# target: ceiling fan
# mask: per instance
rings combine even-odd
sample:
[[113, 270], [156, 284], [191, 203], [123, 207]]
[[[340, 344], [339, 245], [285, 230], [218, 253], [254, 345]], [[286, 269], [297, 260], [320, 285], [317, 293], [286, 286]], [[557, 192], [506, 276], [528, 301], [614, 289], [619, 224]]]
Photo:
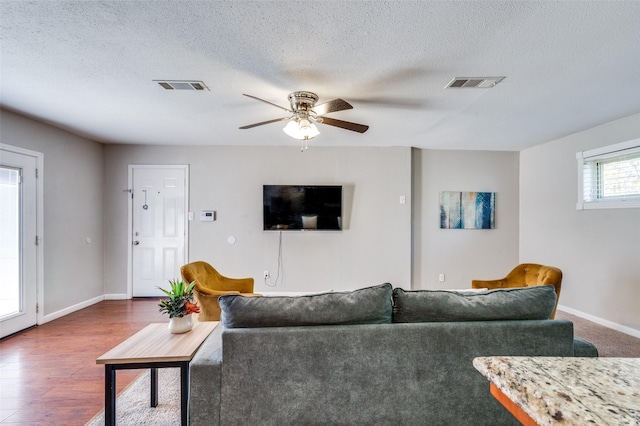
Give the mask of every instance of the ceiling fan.
[[263, 125], [281, 121], [290, 120], [283, 130], [291, 137], [304, 141], [306, 150], [306, 141], [316, 136], [320, 133], [315, 125], [317, 123], [333, 126], [361, 133], [366, 132], [370, 126], [336, 119], [324, 116], [324, 114], [345, 110], [353, 108], [351, 104], [341, 99], [336, 99], [326, 102], [320, 104], [316, 104], [319, 98], [317, 94], [306, 91], [294, 91], [287, 96], [290, 104], [290, 108], [284, 107], [248, 94], [243, 95], [287, 111], [290, 115], [283, 117], [239, 127], [242, 129], [248, 129]]

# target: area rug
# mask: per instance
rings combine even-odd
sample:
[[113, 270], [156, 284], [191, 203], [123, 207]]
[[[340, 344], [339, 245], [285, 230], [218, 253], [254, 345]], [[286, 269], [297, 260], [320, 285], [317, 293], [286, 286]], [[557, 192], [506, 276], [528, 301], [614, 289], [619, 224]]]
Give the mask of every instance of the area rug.
[[[116, 424], [120, 426], [131, 425], [142, 425], [167, 426], [180, 425], [180, 370], [176, 368], [159, 368], [158, 373], [158, 407], [150, 407], [150, 370], [147, 370], [135, 379], [117, 396], [116, 405]], [[84, 426], [104, 426], [104, 410], [102, 410]]]

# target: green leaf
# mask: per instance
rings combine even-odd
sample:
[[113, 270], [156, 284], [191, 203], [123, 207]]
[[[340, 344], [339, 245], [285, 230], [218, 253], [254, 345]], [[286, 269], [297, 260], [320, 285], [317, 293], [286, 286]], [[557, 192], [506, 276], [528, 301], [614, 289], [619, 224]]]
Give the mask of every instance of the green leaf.
[[186, 315], [186, 310], [185, 303], [193, 301], [193, 292], [196, 282], [194, 281], [187, 285], [181, 279], [176, 279], [174, 280], [169, 280], [170, 289], [168, 290], [158, 287], [163, 293], [170, 298], [167, 300], [162, 300], [159, 304], [160, 312], [169, 314], [170, 317], [180, 317]]

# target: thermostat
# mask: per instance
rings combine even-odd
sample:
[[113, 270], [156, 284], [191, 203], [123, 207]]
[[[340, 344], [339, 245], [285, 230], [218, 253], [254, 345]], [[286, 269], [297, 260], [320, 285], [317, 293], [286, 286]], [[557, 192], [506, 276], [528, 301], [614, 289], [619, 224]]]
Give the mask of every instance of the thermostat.
[[200, 221], [207, 222], [213, 221], [216, 220], [216, 212], [214, 211], [206, 211], [202, 210], [200, 214]]

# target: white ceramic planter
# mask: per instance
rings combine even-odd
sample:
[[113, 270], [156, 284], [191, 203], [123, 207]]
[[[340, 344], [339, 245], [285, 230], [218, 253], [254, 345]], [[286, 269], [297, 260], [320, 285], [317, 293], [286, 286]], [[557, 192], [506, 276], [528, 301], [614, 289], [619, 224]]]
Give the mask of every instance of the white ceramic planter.
[[190, 331], [193, 326], [192, 314], [189, 314], [182, 317], [176, 317], [170, 318], [168, 327], [171, 333], [176, 334], [184, 333]]

